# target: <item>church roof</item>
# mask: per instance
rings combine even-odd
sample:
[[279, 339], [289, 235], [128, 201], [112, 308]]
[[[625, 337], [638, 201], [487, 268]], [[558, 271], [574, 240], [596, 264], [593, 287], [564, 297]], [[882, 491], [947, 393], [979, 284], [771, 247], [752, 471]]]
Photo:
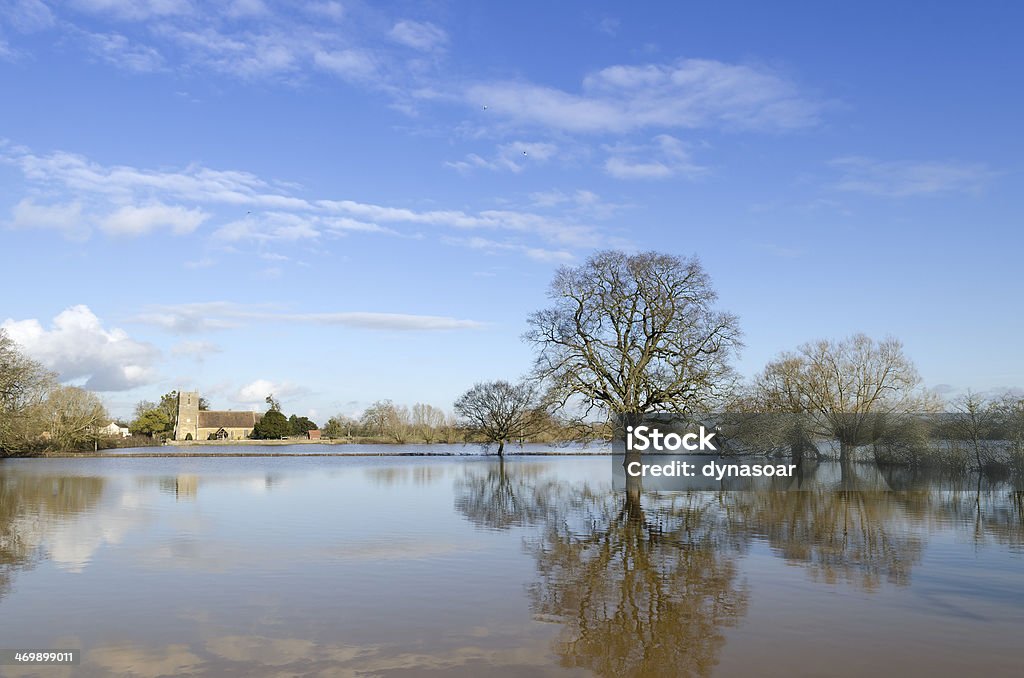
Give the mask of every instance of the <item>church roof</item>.
[[253, 412], [239, 411], [199, 411], [199, 418], [198, 427], [203, 428], [253, 428], [259, 419], [259, 415]]

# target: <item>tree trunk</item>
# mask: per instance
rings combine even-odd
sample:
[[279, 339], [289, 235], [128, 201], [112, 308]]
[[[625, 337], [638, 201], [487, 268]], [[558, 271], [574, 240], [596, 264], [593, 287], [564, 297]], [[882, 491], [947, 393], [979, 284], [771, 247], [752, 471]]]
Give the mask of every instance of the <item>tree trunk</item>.
[[625, 514], [629, 522], [642, 525], [644, 521], [641, 499], [642, 495], [642, 479], [639, 477], [627, 475], [624, 502]]
[[852, 462], [854, 447], [851, 443], [840, 441], [840, 456], [839, 461], [844, 464]]
[[793, 463], [799, 466], [803, 463], [804, 449], [803, 441], [797, 441], [791, 445], [791, 459]]
[[499, 443], [498, 450], [497, 452], [498, 456], [503, 458], [504, 444], [505, 444], [504, 440], [500, 440]]

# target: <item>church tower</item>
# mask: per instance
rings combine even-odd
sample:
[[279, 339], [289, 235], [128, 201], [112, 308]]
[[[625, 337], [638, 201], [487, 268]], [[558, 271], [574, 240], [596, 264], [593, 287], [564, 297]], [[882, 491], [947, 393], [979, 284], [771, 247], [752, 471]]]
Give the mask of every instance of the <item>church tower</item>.
[[196, 440], [198, 436], [199, 408], [199, 391], [180, 391], [178, 398], [178, 411], [175, 429], [175, 440]]

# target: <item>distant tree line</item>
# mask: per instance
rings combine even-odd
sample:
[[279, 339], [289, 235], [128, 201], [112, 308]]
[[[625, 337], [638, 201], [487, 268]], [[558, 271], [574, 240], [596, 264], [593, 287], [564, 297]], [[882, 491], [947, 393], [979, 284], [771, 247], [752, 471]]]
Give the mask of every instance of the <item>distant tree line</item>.
[[[753, 379], [743, 380], [733, 366], [743, 342], [737, 317], [717, 307], [717, 294], [700, 260], [659, 253], [597, 252], [580, 265], [558, 269], [548, 290], [550, 305], [528, 316], [524, 339], [534, 350], [533, 368], [520, 380], [477, 382], [455, 400], [452, 411], [419, 402], [410, 408], [385, 399], [374, 402], [358, 417], [336, 414], [323, 425], [322, 436], [329, 440], [402, 443], [475, 442], [493, 446], [501, 456], [509, 444], [608, 437], [614, 430], [653, 412], [670, 412], [685, 422], [715, 425], [725, 451], [790, 456], [797, 461], [834, 457], [845, 464], [868, 457], [882, 463], [910, 465], [938, 464], [983, 470], [1024, 469], [1024, 397], [1010, 393], [986, 398], [971, 392], [946, 404], [923, 384], [914, 364], [895, 337], [876, 339], [862, 334], [807, 342], [772, 359]], [[54, 375], [21, 354], [6, 335], [0, 335], [0, 449], [5, 454], [22, 454], [35, 448], [79, 449], [106, 415], [97, 397], [82, 390], [58, 384]], [[131, 432], [160, 440], [174, 433], [178, 393], [171, 391], [156, 402], [138, 403]], [[267, 439], [305, 435], [317, 425], [306, 417], [283, 415], [280, 403], [270, 394], [267, 409], [252, 436]]]
[[82, 388], [59, 384], [56, 375], [25, 355], [0, 327], [0, 456], [29, 456], [54, 451], [92, 449], [106, 442], [99, 429], [110, 422], [103, 404], [96, 395]]

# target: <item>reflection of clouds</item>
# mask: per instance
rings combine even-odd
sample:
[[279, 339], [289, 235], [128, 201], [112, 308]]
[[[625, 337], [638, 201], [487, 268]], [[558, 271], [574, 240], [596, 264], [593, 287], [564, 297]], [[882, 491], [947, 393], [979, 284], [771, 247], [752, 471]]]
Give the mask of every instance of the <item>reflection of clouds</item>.
[[101, 667], [109, 674], [118, 675], [138, 676], [144, 678], [153, 678], [193, 673], [200, 669], [205, 662], [185, 644], [172, 644], [160, 649], [152, 649], [126, 645], [109, 646], [92, 650], [85, 653], [84, 662]]
[[408, 649], [390, 645], [351, 645], [336, 643], [319, 643], [297, 638], [276, 638], [257, 635], [236, 635], [215, 637], [198, 646], [174, 644], [159, 648], [119, 645], [98, 648], [86, 653], [82, 663], [88, 668], [100, 668], [107, 674], [153, 678], [166, 675], [194, 674], [199, 675], [275, 676], [370, 677], [392, 672], [471, 671], [470, 675], [489, 675], [501, 670], [512, 672], [535, 672], [541, 667], [551, 665], [547, 638], [525, 638], [519, 633], [521, 645], [517, 647], [485, 647], [476, 642], [462, 646]]
[[225, 636], [209, 641], [206, 646], [209, 652], [229, 660], [239, 662], [253, 662], [268, 666], [279, 666], [301, 661], [310, 656], [317, 646], [311, 641], [295, 638], [279, 639], [256, 636]]
[[148, 547], [137, 555], [143, 565], [161, 569], [173, 567], [196, 571], [219, 573], [235, 569], [244, 569], [248, 571], [285, 569], [292, 567], [297, 563], [363, 561], [405, 561], [434, 558], [475, 550], [478, 546], [445, 541], [429, 541], [411, 538], [389, 540], [343, 541], [327, 544], [316, 542], [307, 545], [291, 544], [285, 549], [267, 549], [257, 545], [226, 542], [194, 537], [182, 537], [169, 540], [156, 547]]
[[107, 487], [104, 492], [105, 498], [97, 507], [72, 515], [56, 515], [40, 512], [21, 516], [14, 521], [14, 529], [24, 542], [43, 549], [59, 569], [79, 574], [88, 566], [96, 552], [103, 546], [121, 544], [129, 532], [145, 525], [151, 518], [141, 507], [141, 496], [131, 490], [124, 490], [120, 496], [111, 496], [113, 488]]

